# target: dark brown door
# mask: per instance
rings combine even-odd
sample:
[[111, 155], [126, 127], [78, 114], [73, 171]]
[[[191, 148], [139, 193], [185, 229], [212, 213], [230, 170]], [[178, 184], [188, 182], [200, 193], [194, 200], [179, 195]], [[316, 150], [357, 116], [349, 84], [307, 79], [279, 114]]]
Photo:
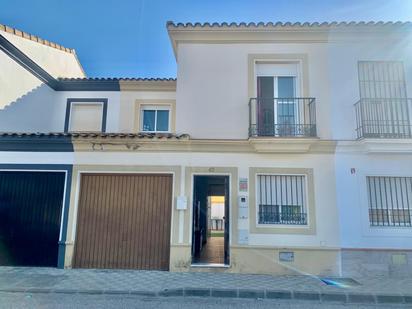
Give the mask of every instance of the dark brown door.
[[79, 268], [109, 268], [169, 270], [170, 242], [170, 232], [172, 201], [172, 175], [164, 174], [84, 174], [81, 178], [81, 190], [79, 200], [75, 248], [73, 266]]

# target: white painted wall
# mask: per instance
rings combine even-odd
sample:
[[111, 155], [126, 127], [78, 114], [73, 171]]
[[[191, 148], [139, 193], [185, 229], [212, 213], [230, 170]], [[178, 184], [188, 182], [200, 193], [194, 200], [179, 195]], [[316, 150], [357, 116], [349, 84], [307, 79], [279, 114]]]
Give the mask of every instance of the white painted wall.
[[[370, 227], [368, 215], [368, 201], [366, 180], [366, 176], [412, 176], [412, 154], [390, 155], [371, 155], [351, 153], [338, 153], [336, 156], [336, 175], [337, 197], [337, 205], [339, 209], [342, 248], [412, 248], [412, 229], [407, 227]], [[351, 174], [351, 168], [355, 168], [356, 174]]]
[[0, 132], [58, 132], [63, 130], [64, 125], [61, 125], [62, 119], [64, 124], [64, 112], [61, 105], [56, 100], [58, 93], [57, 93], [46, 85], [45, 84], [41, 84], [25, 95], [16, 100], [16, 101], [0, 110]]
[[[359, 98], [357, 62], [361, 60], [404, 60], [409, 96], [412, 92], [412, 39], [396, 42], [375, 42], [311, 44], [180, 44], [178, 51], [178, 73], [177, 92], [151, 92], [135, 91], [113, 92], [55, 92], [27, 76], [27, 72], [20, 71], [25, 87], [34, 89], [31, 93], [0, 111], [0, 131], [63, 132], [67, 98], [108, 98], [107, 132], [134, 132], [135, 100], [176, 99], [176, 133], [188, 133], [193, 138], [220, 139], [246, 139], [248, 135], [248, 54], [303, 53], [308, 54], [309, 76], [309, 96], [316, 97], [318, 134], [323, 139], [355, 140], [355, 115], [353, 105]], [[370, 228], [367, 215], [366, 188], [366, 175], [412, 176], [412, 155], [370, 155], [359, 153], [345, 153], [339, 152], [335, 155], [301, 155], [205, 153], [74, 153], [72, 158], [57, 154], [0, 153], [1, 161], [5, 163], [54, 163], [99, 164], [205, 166], [237, 166], [241, 178], [249, 178], [249, 167], [283, 167], [314, 168], [317, 231], [316, 235], [285, 235], [249, 234], [249, 243], [255, 245], [282, 246], [302, 246], [360, 248], [412, 248], [412, 233], [410, 228]], [[13, 72], [20, 72], [17, 68], [0, 55], [0, 63]], [[239, 229], [249, 229], [248, 220], [239, 220]], [[356, 168], [356, 175], [350, 174], [350, 168]], [[191, 194], [183, 190], [182, 195]]]
[[333, 139], [341, 140], [356, 139], [356, 121], [354, 105], [359, 99], [358, 61], [402, 61], [404, 66], [407, 90], [409, 97], [412, 97], [412, 59], [410, 55], [412, 54], [412, 35], [399, 41], [383, 40], [375, 41], [363, 41], [356, 43], [352, 42], [332, 43], [328, 44], [328, 72], [330, 88], [330, 103], [332, 110], [332, 118], [330, 123], [332, 127]]
[[[191, 167], [189, 166], [237, 167], [239, 178], [249, 178], [249, 167], [310, 168], [314, 169], [316, 212], [316, 235], [260, 234], [250, 234], [249, 239], [249, 244], [254, 245], [285, 246], [292, 246], [339, 247], [339, 238], [338, 211], [336, 206], [335, 187], [334, 155], [304, 155], [247, 154], [231, 153], [181, 153], [149, 152], [141, 153], [131, 152], [105, 153], [77, 152], [73, 154], [75, 164], [110, 165], [158, 165]], [[248, 220], [238, 219], [239, 229], [249, 229]], [[183, 187], [181, 195], [190, 196], [192, 192], [185, 192]], [[190, 226], [190, 222], [184, 222], [185, 226]], [[229, 220], [238, 220], [236, 217]]]
[[85, 75], [80, 64], [77, 60], [75, 54], [60, 50], [13, 34], [0, 30], [0, 34], [2, 35], [31, 59], [51, 75], [56, 78], [61, 77], [85, 77]]
[[24, 95], [30, 94], [29, 93], [42, 85], [41, 81], [26, 70], [4, 53], [0, 51], [0, 111], [6, 106], [11, 103], [17, 100]]
[[321, 138], [331, 138], [330, 112], [331, 114], [327, 60], [327, 49], [325, 44], [180, 44], [178, 48], [177, 108], [177, 131], [181, 133], [189, 133], [192, 137], [197, 138], [244, 139], [248, 138], [249, 115], [248, 104], [249, 100], [248, 89], [248, 54], [300, 54], [304, 53], [308, 54], [309, 76], [309, 96], [316, 97], [317, 103], [318, 133]]
[[[85, 77], [84, 73], [74, 54], [59, 50], [4, 31], [0, 30], [1, 34], [47, 72], [54, 77]], [[38, 87], [42, 85], [42, 82], [4, 53], [0, 51], [0, 111], [7, 106], [18, 100], [23, 96], [28, 95]], [[32, 104], [36, 104], [43, 105], [34, 100]]]
[[108, 98], [107, 123], [106, 132], [119, 132], [119, 124], [120, 92], [116, 91], [110, 92], [93, 91], [93, 92], [74, 91], [64, 92], [55, 91], [43, 84], [43, 85], [35, 89], [12, 104], [0, 111], [0, 131], [5, 132], [41, 132], [45, 133], [54, 132], [63, 132], [65, 122], [67, 98]]
[[324, 139], [356, 139], [354, 105], [359, 99], [358, 69], [357, 64], [359, 60], [395, 60], [404, 62], [408, 92], [412, 97], [412, 35], [396, 41], [390, 39], [367, 40], [335, 42], [333, 32], [330, 36], [331, 43], [280, 44], [207, 44], [181, 43], [178, 47], [177, 116], [177, 131], [188, 133], [195, 138], [247, 138], [248, 122], [248, 54], [308, 54], [309, 97], [316, 97], [318, 136]]

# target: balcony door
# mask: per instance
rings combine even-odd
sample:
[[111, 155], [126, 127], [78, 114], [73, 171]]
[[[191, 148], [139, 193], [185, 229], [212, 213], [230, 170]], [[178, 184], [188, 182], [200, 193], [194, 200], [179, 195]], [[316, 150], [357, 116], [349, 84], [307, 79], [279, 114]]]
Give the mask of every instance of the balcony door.
[[262, 125], [258, 128], [261, 134], [266, 135], [274, 135], [278, 136], [287, 135], [294, 135], [296, 128], [296, 123], [298, 110], [296, 102], [296, 76], [257, 76], [257, 93], [259, 108], [259, 123]]

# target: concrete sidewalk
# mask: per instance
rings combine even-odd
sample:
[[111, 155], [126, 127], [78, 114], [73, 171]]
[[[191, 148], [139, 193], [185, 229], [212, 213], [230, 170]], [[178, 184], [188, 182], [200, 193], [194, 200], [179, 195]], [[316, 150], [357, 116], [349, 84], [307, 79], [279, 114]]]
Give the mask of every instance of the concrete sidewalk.
[[283, 276], [255, 275], [220, 273], [177, 273], [154, 271], [117, 270], [99, 270], [79, 269], [67, 270], [47, 268], [0, 267], [0, 292], [47, 293], [53, 293], [116, 294], [129, 294], [149, 296], [191, 296], [214, 297], [249, 298], [290, 299], [346, 303], [375, 303], [412, 304], [412, 278], [353, 278], [361, 284], [346, 288], [327, 285], [315, 277], [305, 276]]

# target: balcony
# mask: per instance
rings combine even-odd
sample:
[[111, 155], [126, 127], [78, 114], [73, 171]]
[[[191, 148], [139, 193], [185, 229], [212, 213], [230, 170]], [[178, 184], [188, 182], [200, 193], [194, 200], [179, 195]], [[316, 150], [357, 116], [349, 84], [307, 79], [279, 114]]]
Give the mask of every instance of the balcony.
[[249, 137], [284, 137], [288, 138], [293, 137], [316, 137], [316, 107], [314, 98], [262, 98], [258, 97], [249, 99]]
[[357, 138], [378, 138], [397, 139], [412, 138], [412, 128], [410, 120], [412, 115], [412, 99], [402, 98], [374, 98], [366, 99], [364, 98], [355, 103], [356, 121], [356, 126]]

